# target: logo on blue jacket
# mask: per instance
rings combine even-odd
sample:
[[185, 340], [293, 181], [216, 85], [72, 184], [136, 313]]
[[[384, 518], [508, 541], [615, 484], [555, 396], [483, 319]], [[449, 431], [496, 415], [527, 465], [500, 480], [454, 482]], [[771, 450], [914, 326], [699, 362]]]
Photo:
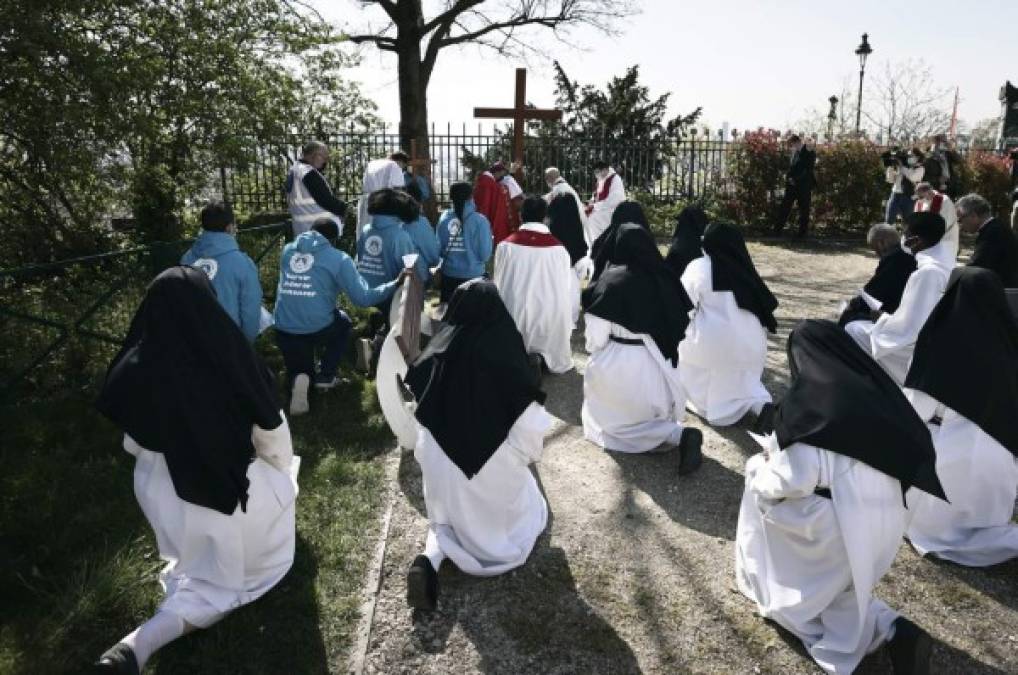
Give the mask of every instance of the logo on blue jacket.
[[365, 250], [369, 255], [376, 256], [382, 255], [383, 243], [381, 237], [377, 236], [370, 236], [365, 243]]
[[192, 263], [192, 267], [199, 269], [208, 277], [210, 281], [214, 279], [218, 272], [218, 263], [215, 259], [209, 258], [198, 258]]
[[309, 253], [303, 254], [297, 253], [292, 256], [289, 265], [291, 270], [296, 274], [305, 274], [313, 267], [315, 259], [313, 255]]

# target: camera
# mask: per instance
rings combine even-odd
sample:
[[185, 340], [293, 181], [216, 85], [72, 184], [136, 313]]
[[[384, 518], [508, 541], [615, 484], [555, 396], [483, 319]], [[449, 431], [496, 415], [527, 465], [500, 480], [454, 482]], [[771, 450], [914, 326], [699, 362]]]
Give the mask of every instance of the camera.
[[883, 163], [884, 168], [896, 167], [907, 164], [907, 153], [898, 146], [894, 146], [880, 155]]

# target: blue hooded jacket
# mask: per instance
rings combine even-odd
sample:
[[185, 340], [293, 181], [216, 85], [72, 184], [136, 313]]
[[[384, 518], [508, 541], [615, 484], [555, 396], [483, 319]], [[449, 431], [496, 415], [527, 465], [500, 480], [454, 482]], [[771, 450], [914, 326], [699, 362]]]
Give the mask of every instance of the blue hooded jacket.
[[262, 299], [263, 295], [257, 268], [251, 258], [240, 250], [235, 237], [225, 232], [215, 231], [203, 231], [188, 251], [181, 257], [180, 264], [198, 268], [205, 272], [216, 291], [219, 303], [252, 343], [259, 333]]
[[302, 234], [284, 247], [280, 263], [280, 276], [274, 315], [277, 330], [293, 334], [308, 334], [317, 332], [331, 325], [335, 315], [334, 311], [339, 294], [343, 291], [355, 305], [362, 307], [374, 306], [391, 296], [395, 289], [394, 280], [372, 287], [358, 272], [352, 259], [345, 253], [333, 247], [323, 235], [313, 230]]
[[485, 267], [492, 254], [493, 244], [490, 224], [486, 217], [476, 211], [474, 203], [471, 198], [464, 203], [462, 225], [454, 210], [450, 208], [440, 217], [437, 230], [442, 258], [442, 273], [450, 277], [460, 279], [470, 279], [482, 276], [485, 271]]
[[[403, 228], [403, 222], [397, 216], [376, 214], [364, 229], [357, 243], [357, 269], [369, 284], [379, 285], [394, 280], [404, 268], [403, 256], [417, 252], [411, 237]], [[422, 282], [427, 281], [428, 275], [427, 265], [424, 259], [419, 257], [415, 266], [415, 271]]]
[[[410, 237], [416, 250], [420, 255], [428, 270], [438, 265], [440, 258], [439, 242], [434, 229], [426, 217], [420, 216], [415, 222], [403, 224], [403, 228]], [[430, 270], [427, 275], [430, 279]]]

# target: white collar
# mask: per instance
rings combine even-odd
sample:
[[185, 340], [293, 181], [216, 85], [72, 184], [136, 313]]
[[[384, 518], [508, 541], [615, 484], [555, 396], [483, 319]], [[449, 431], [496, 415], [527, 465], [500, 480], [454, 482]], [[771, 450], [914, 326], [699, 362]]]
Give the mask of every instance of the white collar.
[[531, 222], [533, 223], [525, 223], [521, 225], [520, 229], [545, 234], [550, 234], [549, 228], [545, 225], [541, 223]]
[[956, 259], [952, 256], [946, 241], [942, 240], [937, 244], [916, 254], [917, 264], [923, 267], [933, 265], [940, 267], [949, 272], [955, 267]]

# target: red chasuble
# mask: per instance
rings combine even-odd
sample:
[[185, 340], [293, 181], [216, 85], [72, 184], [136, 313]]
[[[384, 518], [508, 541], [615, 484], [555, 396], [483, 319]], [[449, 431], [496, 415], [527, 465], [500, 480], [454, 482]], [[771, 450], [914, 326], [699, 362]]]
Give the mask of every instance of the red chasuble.
[[508, 189], [495, 180], [489, 172], [483, 172], [477, 179], [474, 188], [473, 196], [476, 209], [488, 219], [491, 226], [495, 246], [511, 234], [513, 229], [511, 225], [509, 195]]

